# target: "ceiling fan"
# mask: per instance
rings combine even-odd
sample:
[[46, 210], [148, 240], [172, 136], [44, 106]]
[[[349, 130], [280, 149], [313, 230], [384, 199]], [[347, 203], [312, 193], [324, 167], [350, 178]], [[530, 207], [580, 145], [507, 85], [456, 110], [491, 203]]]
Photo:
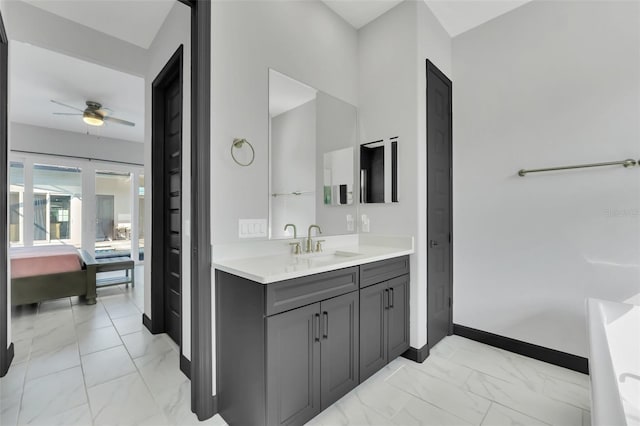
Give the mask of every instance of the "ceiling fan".
[[93, 126], [100, 126], [104, 125], [104, 122], [110, 122], [133, 127], [136, 123], [125, 120], [109, 116], [108, 114], [111, 112], [108, 108], [104, 108], [100, 103], [93, 101], [86, 101], [86, 107], [84, 110], [60, 102], [55, 100], [51, 100], [52, 103], [78, 111], [77, 113], [70, 113], [54, 112], [53, 115], [61, 115], [82, 116], [83, 121], [87, 124]]

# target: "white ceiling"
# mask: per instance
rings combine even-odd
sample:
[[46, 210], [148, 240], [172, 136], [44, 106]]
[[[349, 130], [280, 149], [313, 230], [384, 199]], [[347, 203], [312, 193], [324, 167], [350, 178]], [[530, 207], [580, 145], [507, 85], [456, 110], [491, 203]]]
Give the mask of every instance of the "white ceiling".
[[403, 1], [404, 0], [322, 0], [327, 6], [333, 10], [355, 28], [358, 29], [372, 21]]
[[425, 0], [431, 10], [451, 37], [456, 36], [523, 5], [532, 0]]
[[[79, 133], [89, 133], [93, 135], [139, 142], [144, 142], [144, 79], [28, 44], [13, 41], [11, 52], [10, 69], [10, 117], [11, 121]], [[84, 123], [81, 116], [56, 116], [52, 112], [75, 112], [70, 109], [51, 103], [52, 99], [81, 109], [85, 109], [85, 101], [90, 100], [99, 102], [111, 110], [111, 116], [137, 123], [135, 128], [106, 122], [102, 127], [89, 126]]]
[[316, 98], [317, 90], [292, 78], [273, 70], [269, 70], [269, 113], [272, 118], [276, 116], [306, 103]]
[[[524, 4], [532, 0], [424, 0], [450, 36], [454, 37]], [[403, 1], [401, 0], [321, 0], [328, 6], [354, 27], [358, 29], [369, 23]]]
[[59, 16], [136, 45], [143, 48], [148, 49], [174, 4], [177, 0], [134, 0], [130, 1], [114, 0], [21, 0], [27, 3]]

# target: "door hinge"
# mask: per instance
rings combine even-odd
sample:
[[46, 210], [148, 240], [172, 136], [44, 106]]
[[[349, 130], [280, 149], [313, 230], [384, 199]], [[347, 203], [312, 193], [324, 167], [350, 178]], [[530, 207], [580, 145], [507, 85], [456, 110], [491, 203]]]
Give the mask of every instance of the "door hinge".
[[450, 231], [448, 234], [448, 240], [450, 244], [452, 241], [452, 236]]
[[452, 305], [452, 299], [453, 298], [449, 297], [449, 306], [451, 309]]

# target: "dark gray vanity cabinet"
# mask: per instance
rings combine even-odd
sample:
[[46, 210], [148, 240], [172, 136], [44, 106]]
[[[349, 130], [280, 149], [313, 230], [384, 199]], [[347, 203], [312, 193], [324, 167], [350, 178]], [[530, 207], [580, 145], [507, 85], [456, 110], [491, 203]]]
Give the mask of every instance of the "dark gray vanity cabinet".
[[267, 425], [292, 425], [303, 424], [357, 386], [359, 382], [358, 359], [359, 327], [358, 292], [352, 292], [334, 298], [272, 316], [266, 318], [267, 336], [266, 364], [267, 388]]
[[[362, 288], [360, 292], [360, 382], [364, 381], [383, 367], [390, 361], [404, 353], [409, 347], [409, 290], [408, 257], [367, 265], [369, 270], [387, 271], [377, 276], [385, 278], [405, 272], [405, 274]], [[406, 269], [401, 268], [398, 263], [406, 258]], [[376, 282], [375, 278], [370, 274], [366, 283]], [[365, 274], [361, 269], [361, 286]]]
[[320, 375], [321, 371], [320, 316], [320, 303], [316, 303], [266, 318], [267, 339], [266, 362], [266, 388], [267, 425], [303, 424], [321, 411]]
[[302, 425], [409, 348], [409, 257], [405, 256], [377, 262], [266, 284], [262, 284], [216, 269], [217, 392], [218, 411], [229, 425], [251, 425], [286, 426]]
[[335, 402], [359, 384], [359, 295], [357, 291], [321, 302], [321, 359], [321, 405], [322, 411]]
[[359, 384], [359, 266], [264, 285], [220, 271], [216, 271], [217, 343], [217, 364], [219, 412], [230, 425], [302, 425]]

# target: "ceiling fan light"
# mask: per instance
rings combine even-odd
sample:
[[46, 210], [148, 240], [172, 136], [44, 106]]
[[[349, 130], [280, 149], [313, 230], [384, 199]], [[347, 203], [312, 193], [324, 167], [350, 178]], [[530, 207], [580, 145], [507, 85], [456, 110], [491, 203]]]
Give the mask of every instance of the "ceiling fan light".
[[87, 124], [93, 126], [102, 126], [104, 123], [103, 117], [99, 114], [91, 111], [85, 111], [83, 114], [83, 121]]

